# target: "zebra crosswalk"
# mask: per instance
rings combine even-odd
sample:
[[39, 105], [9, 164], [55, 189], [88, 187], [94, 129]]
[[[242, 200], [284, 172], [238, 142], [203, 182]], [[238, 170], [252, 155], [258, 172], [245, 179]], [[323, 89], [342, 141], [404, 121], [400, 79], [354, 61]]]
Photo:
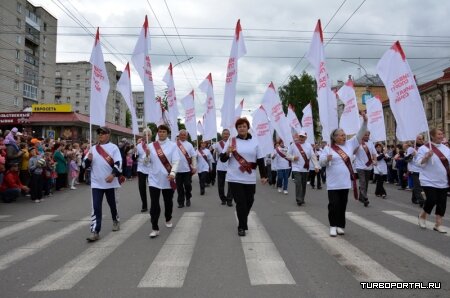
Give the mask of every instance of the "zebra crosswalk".
[[[415, 255], [420, 262], [430, 264], [439, 272], [450, 273], [450, 256], [438, 251], [427, 241], [404, 235], [390, 229], [385, 222], [374, 217], [370, 220], [354, 212], [347, 212], [348, 222], [358, 227], [357, 231], [353, 230], [344, 236], [329, 237], [327, 221], [307, 211], [291, 211], [283, 214], [283, 220], [293, 228], [296, 236], [306, 235], [311, 243], [330, 257], [324, 262], [333, 262], [357, 282], [378, 281], [401, 282], [410, 280], [412, 276], [405, 276], [403, 271], [388, 263], [380, 261], [380, 257], [372, 256], [373, 252], [360, 245], [359, 241], [370, 235]], [[208, 216], [205, 212], [184, 212], [174, 224], [174, 229], [165, 228], [166, 239], [160, 236], [161, 242], [149, 240], [150, 245], [158, 245], [153, 256], [143, 261], [145, 269], [137, 275], [132, 275], [136, 279], [134, 288], [182, 288], [186, 286], [193, 258], [202, 257], [194, 254], [198, 247], [208, 245], [208, 241], [199, 237]], [[241, 248], [240, 253], [245, 262], [249, 286], [254, 287], [265, 285], [294, 286], [302, 282], [292, 264], [286, 261], [286, 249], [279, 248], [293, 245], [290, 239], [276, 237], [265, 226], [271, 224], [266, 218], [253, 211], [249, 215], [247, 237], [240, 237], [239, 241], [225, 244], [229, 246], [240, 242]], [[46, 276], [42, 276], [38, 282], [30, 286], [27, 290], [33, 292], [47, 292], [73, 289], [97, 270], [100, 264], [104, 266], [114, 266], [114, 262], [104, 262], [119, 248], [129, 245], [128, 239], [144, 230], [144, 225], [149, 219], [148, 214], [137, 214], [122, 222], [120, 231], [107, 233], [97, 242], [90, 244], [84, 250], [76, 251], [70, 260], [65, 260]], [[32, 256], [38, 254], [52, 253], [59, 248], [59, 243], [81, 229], [89, 227], [89, 217], [84, 217], [28, 242], [11, 249], [3, 249], [0, 255], [0, 271], [3, 272], [20, 265]], [[0, 238], [7, 238], [14, 234], [55, 219], [58, 215], [42, 215], [17, 223], [10, 224], [9, 215], [2, 215], [5, 225], [0, 230]], [[417, 225], [417, 217], [400, 211], [392, 210], [383, 210], [382, 214], [391, 220], [417, 226], [417, 235], [424, 235]], [[436, 233], [427, 235], [444, 241], [448, 238]], [[209, 262], [205, 260], [201, 264], [207, 268]], [[309, 268], [309, 272], [314, 275], [315, 268]], [[239, 260], [224, 260], [224, 262], [234, 262]], [[358, 229], [362, 229], [364, 233], [358, 234]], [[359, 236], [353, 238], [351, 232]], [[288, 243], [278, 243], [284, 240]]]

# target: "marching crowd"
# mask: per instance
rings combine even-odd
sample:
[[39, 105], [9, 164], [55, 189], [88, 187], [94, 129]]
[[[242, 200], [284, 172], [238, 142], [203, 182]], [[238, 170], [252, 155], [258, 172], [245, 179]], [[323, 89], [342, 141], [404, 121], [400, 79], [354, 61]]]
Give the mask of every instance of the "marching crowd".
[[[441, 130], [435, 129], [430, 130], [431, 142], [425, 144], [423, 135], [418, 135], [416, 140], [394, 147], [370, 141], [370, 133], [367, 129], [367, 117], [363, 115], [364, 122], [356, 135], [349, 139], [341, 128], [331, 132], [330, 143], [310, 144], [305, 132], [293, 132], [294, 142], [287, 145], [281, 140], [275, 142], [273, 152], [265, 156], [256, 139], [251, 136], [249, 120], [240, 117], [235, 124], [237, 135], [231, 138], [229, 129], [223, 130], [220, 141], [212, 145], [208, 142], [200, 142], [196, 149], [188, 140], [187, 130], [180, 131], [175, 142], [169, 140], [170, 130], [165, 124], [158, 127], [156, 140], [152, 142], [151, 130], [144, 130], [145, 136], [137, 141], [135, 146], [124, 139], [118, 146], [110, 142], [110, 130], [106, 127], [97, 128], [98, 142], [90, 148], [86, 142], [82, 145], [25, 137], [15, 128], [6, 132], [0, 140], [0, 194], [3, 201], [9, 203], [21, 195], [25, 195], [35, 202], [40, 202], [44, 196], [51, 196], [53, 190], [59, 191], [65, 188], [76, 189], [75, 185], [82, 182], [90, 183], [92, 190], [92, 214], [91, 233], [87, 239], [91, 243], [100, 238], [102, 215], [102, 200], [105, 195], [110, 208], [113, 220], [113, 231], [120, 231], [120, 221], [116, 203], [116, 191], [125, 180], [137, 176], [142, 212], [150, 212], [152, 229], [148, 237], [155, 238], [160, 234], [159, 219], [161, 214], [160, 195], [163, 199], [165, 227], [172, 228], [173, 196], [177, 193], [177, 208], [191, 207], [192, 201], [192, 176], [198, 174], [199, 180], [200, 196], [205, 195], [206, 186], [215, 184], [217, 178], [218, 197], [222, 205], [233, 207], [234, 199], [238, 221], [238, 236], [245, 236], [248, 230], [247, 219], [254, 202], [258, 167], [261, 183], [271, 185], [281, 193], [288, 195], [288, 180], [293, 180], [295, 187], [294, 199], [298, 207], [305, 204], [307, 186], [319, 189], [326, 183], [328, 198], [328, 215], [331, 237], [345, 234], [345, 215], [349, 192], [367, 208], [369, 204], [368, 183], [376, 183], [375, 196], [384, 199], [388, 197], [383, 183], [396, 183], [402, 189], [411, 188], [411, 201], [423, 209], [417, 218], [420, 228], [426, 228], [426, 218], [435, 207], [436, 220], [434, 230], [441, 233], [447, 233], [442, 226], [442, 219], [445, 213], [450, 174], [449, 166], [450, 150]], [[150, 209], [147, 197], [147, 187], [150, 195]]]

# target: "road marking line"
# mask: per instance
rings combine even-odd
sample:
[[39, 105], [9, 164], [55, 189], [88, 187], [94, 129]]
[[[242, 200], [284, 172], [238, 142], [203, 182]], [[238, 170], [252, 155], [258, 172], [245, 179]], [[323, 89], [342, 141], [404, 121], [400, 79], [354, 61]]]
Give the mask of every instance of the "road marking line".
[[0, 220], [6, 218], [10, 217], [12, 215], [0, 215]]
[[310, 236], [319, 243], [324, 250], [336, 259], [338, 263], [347, 269], [354, 277], [357, 281], [401, 281], [401, 279], [373, 259], [358, 248], [354, 246], [340, 236], [336, 237], [330, 237], [328, 232], [329, 228], [305, 212], [288, 212], [291, 219]]
[[202, 223], [204, 212], [185, 212], [167, 239], [137, 287], [141, 288], [156, 287], [159, 288], [182, 288], [192, 256]]
[[37, 284], [37, 285], [30, 289], [30, 291], [50, 291], [70, 289], [74, 286], [107, 257], [128, 238], [135, 232], [145, 223], [148, 221], [148, 215], [144, 214], [137, 214], [121, 225], [121, 230], [110, 234], [96, 242], [89, 245], [89, 248], [87, 249], [77, 257], [63, 266], [48, 277]]
[[0, 230], [0, 238], [2, 238], [10, 235], [27, 228], [55, 217], [57, 217], [57, 215], [42, 215], [35, 217], [19, 223], [6, 227]]
[[251, 211], [249, 215], [248, 220], [248, 234], [244, 237], [240, 237], [251, 285], [284, 284], [296, 284], [296, 283], [287, 267], [278, 250], [264, 227], [255, 212]]
[[[415, 224], [418, 228], [419, 230], [418, 221], [418, 217], [406, 214], [406, 213], [399, 211], [393, 211], [387, 210], [382, 212], [410, 223]], [[432, 227], [436, 224], [432, 222], [427, 220], [426, 222], [428, 227], [429, 227], [432, 229]], [[450, 234], [448, 233], [446, 234], [441, 234], [448, 237], [450, 237]], [[445, 228], [444, 226], [441, 227]]]
[[405, 249], [421, 258], [426, 261], [431, 263], [439, 267], [448, 272], [450, 272], [450, 258], [444, 255], [433, 249], [427, 247], [417, 242], [407, 238], [397, 233], [391, 232], [385, 227], [379, 225], [373, 222], [367, 220], [349, 211], [346, 218], [358, 225], [367, 229], [371, 232], [387, 240], [388, 240], [404, 249]]
[[22, 246], [12, 250], [0, 257], [0, 270], [3, 270], [9, 267], [11, 264], [37, 253], [47, 247], [53, 242], [62, 238], [69, 235], [76, 230], [84, 226], [88, 226], [89, 224], [90, 217], [86, 217], [56, 232], [47, 234], [43, 236], [39, 239], [35, 241], [30, 242]]

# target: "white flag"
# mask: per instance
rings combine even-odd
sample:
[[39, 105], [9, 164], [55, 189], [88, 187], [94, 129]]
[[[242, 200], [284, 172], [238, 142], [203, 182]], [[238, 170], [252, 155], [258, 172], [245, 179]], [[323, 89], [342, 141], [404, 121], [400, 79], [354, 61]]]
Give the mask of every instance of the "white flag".
[[314, 133], [313, 118], [311, 104], [308, 104], [302, 111], [303, 114], [302, 119], [302, 130], [306, 132], [307, 133], [307, 137], [306, 141], [312, 144], [315, 144]]
[[204, 131], [202, 134], [203, 140], [211, 140], [217, 137], [217, 128], [216, 113], [214, 96], [212, 78], [211, 72], [199, 86], [199, 89], [206, 94], [207, 98], [206, 103], [206, 111], [203, 117], [204, 119]]
[[186, 129], [190, 135], [192, 140], [195, 140], [197, 136], [197, 126], [195, 110], [194, 95], [194, 90], [192, 90], [189, 94], [182, 99], [183, 106], [185, 110], [185, 125]]
[[379, 97], [373, 97], [365, 101], [366, 105], [368, 121], [367, 127], [370, 132], [370, 139], [374, 142], [382, 141], [386, 141], [386, 131], [385, 126], [383, 109], [381, 101]]
[[397, 125], [396, 135], [399, 141], [415, 140], [417, 135], [428, 130], [428, 126], [422, 102], [415, 80], [400, 44], [398, 40], [381, 58], [377, 65], [377, 71], [386, 88], [389, 99], [390, 107], [395, 118]]
[[[177, 136], [179, 132], [178, 127], [178, 120], [179, 112], [177, 104], [173, 75], [173, 70], [172, 63], [170, 63], [167, 71], [164, 77], [163, 76], [163, 80], [167, 85], [167, 107], [168, 111], [169, 119], [166, 119], [169, 121], [169, 125], [171, 129], [171, 141], [175, 141]], [[192, 138], [196, 137], [194, 136], [191, 135], [191, 139]]]
[[273, 149], [273, 140], [272, 142], [273, 131], [271, 130], [269, 120], [263, 106], [261, 106], [252, 113], [252, 128], [253, 134], [256, 138], [261, 149], [264, 155], [272, 153]]
[[235, 36], [234, 36], [229, 60], [228, 61], [224, 97], [223, 103], [221, 109], [221, 124], [222, 128], [227, 129], [234, 127], [235, 113], [234, 107], [235, 107], [236, 86], [238, 70], [238, 59], [246, 54], [246, 50], [242, 29], [240, 24], [240, 20], [237, 21], [235, 32]]
[[204, 128], [202, 124], [201, 120], [198, 120], [197, 125], [197, 129], [198, 135], [202, 135], [202, 140], [205, 141], [207, 141], [203, 138], [204, 132]]
[[90, 59], [90, 62], [92, 66], [91, 77], [90, 104], [90, 123], [101, 126], [105, 126], [106, 112], [106, 104], [109, 91], [110, 87], [106, 68], [101, 47], [99, 33], [99, 29], [97, 29], [96, 37], [95, 42]]
[[350, 78], [345, 85], [341, 87], [337, 93], [340, 100], [344, 103], [345, 107], [340, 119], [339, 127], [343, 129], [345, 133], [349, 135], [356, 134], [359, 130], [360, 127], [359, 122], [359, 113], [355, 91], [353, 87], [353, 83]]
[[292, 129], [298, 133], [300, 133], [302, 130], [301, 124], [300, 123], [291, 104], [288, 105], [288, 110], [286, 118], [287, 118], [289, 125]]
[[338, 127], [337, 100], [335, 95], [331, 89], [331, 85], [325, 63], [325, 59], [323, 43], [323, 36], [320, 19], [318, 21], [313, 36], [313, 38], [308, 52], [306, 56], [309, 61], [315, 69], [315, 77], [317, 84], [317, 91], [320, 121], [322, 128], [322, 138], [329, 142], [331, 131]]
[[130, 110], [132, 121], [132, 128], [133, 134], [137, 135], [139, 134], [139, 130], [137, 122], [137, 118], [135, 109], [133, 101], [132, 94], [130, 74], [130, 70], [129, 63], [127, 63], [126, 67], [119, 80], [117, 83], [117, 90], [121, 93], [123, 98], [126, 103], [129, 110]]
[[145, 20], [131, 58], [132, 62], [142, 81], [144, 86], [144, 111], [145, 123], [153, 123], [157, 124], [161, 123], [162, 113], [159, 104], [156, 99], [155, 94], [152, 74], [150, 54], [148, 53], [150, 41], [148, 27], [148, 20], [146, 15]]
[[241, 118], [242, 111], [243, 109], [244, 99], [242, 99], [240, 103], [236, 106], [235, 111], [235, 117], [232, 128], [231, 129], [231, 135], [232, 137], [237, 136], [237, 131], [235, 127], [235, 124], [238, 119]]
[[286, 145], [290, 144], [293, 140], [290, 127], [287, 119], [284, 113], [280, 98], [278, 94], [275, 89], [273, 82], [271, 82], [266, 91], [263, 97], [263, 102], [262, 104], [268, 116], [271, 123], [277, 134], [283, 141]]

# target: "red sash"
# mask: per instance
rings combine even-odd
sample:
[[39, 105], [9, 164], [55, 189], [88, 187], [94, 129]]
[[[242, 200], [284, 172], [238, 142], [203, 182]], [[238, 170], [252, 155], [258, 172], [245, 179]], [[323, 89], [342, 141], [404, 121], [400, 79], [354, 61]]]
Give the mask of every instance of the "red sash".
[[142, 140], [141, 143], [143, 149], [146, 154], [148, 148], [146, 142], [147, 141]]
[[[97, 144], [95, 147], [98, 154], [102, 156], [105, 160], [111, 167], [112, 168], [114, 168], [114, 161], [111, 157], [104, 149], [100, 144]], [[118, 178], [119, 184], [122, 185], [126, 180], [125, 175], [124, 177], [121, 173], [120, 176]]]
[[[168, 174], [170, 174], [172, 167], [170, 163], [164, 153], [158, 141], [154, 141], [156, 142], [153, 142], [154, 147], [158, 156], [158, 157], [165, 168], [167, 170]], [[170, 180], [170, 185], [173, 190], [174, 190], [177, 188], [176, 184], [174, 180]]]
[[280, 156], [281, 157], [288, 161], [289, 165], [290, 168], [291, 166], [291, 162], [284, 153], [280, 150], [279, 151], [279, 147], [276, 147], [275, 151], [276, 149], [276, 151]]
[[304, 164], [304, 168], [308, 170], [309, 170], [309, 160], [300, 143], [298, 142], [295, 143], [295, 144], [299, 151], [301, 155], [305, 162]]
[[448, 159], [444, 156], [444, 155], [435, 145], [431, 144], [432, 151], [435, 153], [442, 163], [446, 171], [449, 185], [450, 185], [450, 168]]
[[225, 143], [222, 139], [219, 143], [219, 144], [223, 151], [225, 144]]
[[237, 152], [236, 143], [236, 138], [232, 138], [231, 142], [231, 146], [235, 149], [232, 153], [234, 157], [238, 162], [240, 165], [239, 170], [241, 170], [241, 172], [246, 172], [250, 174], [252, 173], [252, 169], [256, 169], [256, 163], [252, 163], [247, 161]]
[[180, 150], [186, 159], [188, 163], [189, 168], [192, 174], [192, 167], [191, 165], [192, 159], [189, 155], [181, 142], [182, 141], [177, 140], [177, 145]]
[[356, 179], [351, 162], [351, 161], [348, 155], [338, 146], [334, 144], [332, 144], [331, 147], [343, 160], [348, 169], [350, 173], [350, 176], [352, 181], [354, 198], [357, 200], [358, 200], [358, 192], [357, 188]]
[[370, 166], [373, 163], [372, 158], [367, 145], [363, 142], [362, 145], [361, 145], [366, 154], [368, 158], [368, 162], [365, 163], [366, 167]]
[[207, 156], [206, 155], [200, 147], [198, 150], [200, 154], [204, 159], [208, 165], [209, 165]]

